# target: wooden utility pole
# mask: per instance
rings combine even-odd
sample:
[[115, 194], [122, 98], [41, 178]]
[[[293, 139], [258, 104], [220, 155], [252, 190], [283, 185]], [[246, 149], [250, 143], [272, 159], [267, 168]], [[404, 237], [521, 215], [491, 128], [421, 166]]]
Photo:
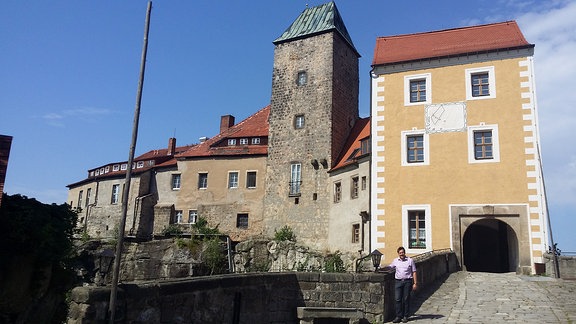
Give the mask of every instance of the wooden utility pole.
[[122, 256], [124, 238], [125, 226], [127, 215], [128, 203], [134, 155], [137, 140], [139, 120], [142, 92], [145, 70], [149, 30], [152, 1], [148, 1], [145, 24], [144, 39], [141, 59], [141, 63], [135, 109], [134, 116], [132, 138], [129, 152], [128, 165], [126, 174], [124, 190], [122, 196], [122, 216], [120, 221], [115, 255], [114, 264], [114, 268], [108, 313], [109, 317], [109, 323], [113, 324], [115, 320], [116, 310], [116, 301], [119, 278], [120, 267]]

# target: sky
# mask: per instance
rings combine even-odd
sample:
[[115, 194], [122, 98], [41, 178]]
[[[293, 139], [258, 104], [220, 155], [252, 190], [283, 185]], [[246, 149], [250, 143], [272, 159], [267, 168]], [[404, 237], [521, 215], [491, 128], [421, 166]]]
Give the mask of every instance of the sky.
[[[14, 136], [4, 189], [7, 194], [22, 194], [45, 203], [64, 203], [67, 199], [67, 185], [87, 178], [87, 170], [104, 164], [128, 160], [142, 51], [147, 1], [8, 0], [2, 2], [0, 13], [0, 134]], [[322, 4], [328, 0], [258, 0], [250, 1], [222, 0], [218, 1], [156, 0], [153, 4], [136, 155], [155, 149], [166, 148], [170, 137], [176, 137], [178, 146], [196, 143], [200, 137], [218, 134], [221, 115], [232, 114], [239, 122], [270, 103], [274, 40], [282, 34], [305, 8]], [[576, 251], [576, 240], [573, 233], [576, 222], [576, 145], [568, 141], [576, 127], [576, 92], [573, 79], [576, 75], [576, 0], [424, 0], [402, 1], [368, 0], [337, 0], [336, 4], [356, 48], [360, 54], [360, 113], [363, 118], [369, 116], [369, 71], [377, 37], [422, 32], [512, 20], [517, 21], [528, 42], [536, 45], [534, 59], [540, 134], [546, 190], [554, 240], [562, 251]]]

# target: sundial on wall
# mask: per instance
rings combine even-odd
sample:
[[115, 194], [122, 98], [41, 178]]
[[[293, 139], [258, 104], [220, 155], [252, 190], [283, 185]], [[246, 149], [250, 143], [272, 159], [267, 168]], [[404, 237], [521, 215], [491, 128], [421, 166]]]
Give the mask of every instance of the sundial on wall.
[[450, 103], [432, 104], [425, 107], [425, 117], [426, 133], [466, 131], [466, 102], [456, 102], [454, 103]]

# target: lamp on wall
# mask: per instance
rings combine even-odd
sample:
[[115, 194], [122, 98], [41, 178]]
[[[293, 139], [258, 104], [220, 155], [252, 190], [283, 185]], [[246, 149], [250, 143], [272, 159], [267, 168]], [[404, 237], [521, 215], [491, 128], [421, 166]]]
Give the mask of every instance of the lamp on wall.
[[376, 250], [372, 251], [371, 256], [372, 262], [375, 269], [375, 273], [378, 269], [379, 268], [382, 256], [382, 254], [378, 249], [374, 249]]
[[112, 249], [106, 249], [99, 253], [98, 256], [98, 266], [99, 264], [98, 272], [100, 276], [100, 278], [99, 285], [104, 286], [105, 284], [105, 277], [108, 273], [110, 270], [113, 261], [115, 257], [115, 255]]

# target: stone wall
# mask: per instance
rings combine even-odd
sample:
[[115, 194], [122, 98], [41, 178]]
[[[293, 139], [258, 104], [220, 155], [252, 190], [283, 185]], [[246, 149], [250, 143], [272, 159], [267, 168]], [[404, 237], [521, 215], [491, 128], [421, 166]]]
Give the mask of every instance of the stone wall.
[[[236, 274], [147, 282], [125, 282], [119, 285], [117, 311], [123, 322], [130, 323], [298, 323], [296, 312], [297, 307], [356, 308], [363, 312], [365, 318], [361, 323], [381, 323], [392, 318], [394, 314], [394, 278], [392, 272], [360, 273], [285, 272], [281, 273], [256, 273]], [[76, 288], [72, 291], [68, 323], [105, 323], [108, 302], [110, 292], [108, 287], [85, 286]], [[417, 266], [422, 288], [450, 272], [459, 270], [456, 258], [452, 252], [431, 253], [418, 259]]]
[[[576, 256], [566, 256], [560, 255], [558, 257], [558, 261], [560, 276], [563, 279], [576, 279]], [[556, 277], [556, 268], [554, 264], [554, 258], [552, 254], [548, 253], [543, 255], [543, 259], [545, 264], [545, 274], [552, 277]]]

